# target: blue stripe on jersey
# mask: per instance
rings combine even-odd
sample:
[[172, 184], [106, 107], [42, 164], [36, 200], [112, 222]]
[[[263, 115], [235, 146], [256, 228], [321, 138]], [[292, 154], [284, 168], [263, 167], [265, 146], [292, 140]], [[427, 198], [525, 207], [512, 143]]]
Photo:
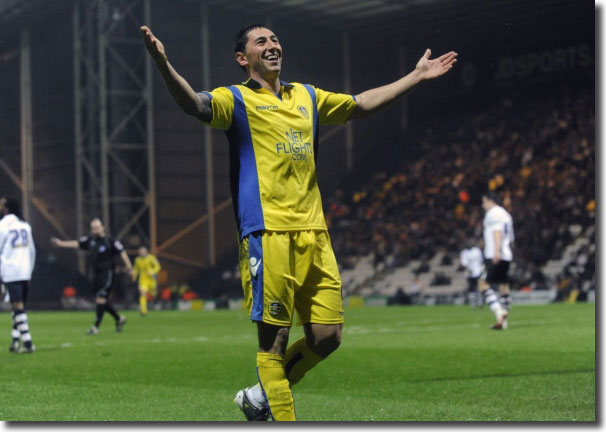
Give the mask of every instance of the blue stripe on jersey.
[[313, 117], [313, 127], [314, 139], [313, 143], [314, 155], [314, 160], [317, 160], [319, 143], [318, 113], [316, 97], [315, 90], [313, 87], [307, 84], [302, 84], [306, 89], [310, 95], [314, 112]]
[[260, 193], [256, 160], [253, 145], [245, 104], [240, 90], [233, 85], [227, 88], [233, 93], [234, 107], [232, 124], [226, 132], [230, 145], [230, 179], [234, 209], [239, 233], [241, 238], [252, 232], [265, 229]]
[[250, 319], [254, 321], [263, 321], [264, 299], [264, 274], [263, 270], [264, 266], [263, 258], [262, 237], [262, 232], [255, 232], [257, 233], [252, 233], [248, 236], [249, 242], [248, 257], [249, 255], [249, 266], [251, 273], [252, 292], [253, 300]]

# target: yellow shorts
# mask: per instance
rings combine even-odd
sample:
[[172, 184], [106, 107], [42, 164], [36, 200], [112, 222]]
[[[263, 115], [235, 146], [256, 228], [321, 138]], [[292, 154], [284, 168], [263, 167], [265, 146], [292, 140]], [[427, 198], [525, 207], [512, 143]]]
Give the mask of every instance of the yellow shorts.
[[340, 275], [327, 231], [308, 231], [277, 232], [265, 231], [251, 233], [240, 241], [240, 268], [245, 300], [251, 320], [282, 326], [291, 326], [295, 309], [299, 315], [300, 323], [336, 324], [344, 322]]
[[149, 293], [153, 296], [157, 295], [156, 294], [156, 285], [158, 285], [154, 282], [150, 283], [142, 282], [140, 282], [138, 287], [141, 292]]

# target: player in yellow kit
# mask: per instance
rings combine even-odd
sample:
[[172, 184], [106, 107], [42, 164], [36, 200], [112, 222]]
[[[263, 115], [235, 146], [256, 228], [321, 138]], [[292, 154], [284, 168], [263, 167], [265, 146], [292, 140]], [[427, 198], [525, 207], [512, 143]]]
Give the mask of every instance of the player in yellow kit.
[[150, 254], [148, 250], [145, 246], [141, 246], [138, 250], [138, 255], [134, 262], [133, 273], [133, 280], [136, 281], [138, 277], [138, 287], [140, 296], [139, 301], [141, 315], [146, 316], [148, 311], [147, 304], [147, 298], [148, 292], [152, 297], [156, 297], [157, 275], [161, 268], [160, 264], [154, 255]]
[[[230, 180], [240, 244], [240, 268], [246, 304], [252, 321], [257, 325], [259, 347], [257, 355], [257, 385], [238, 391], [235, 401], [249, 420], [296, 420], [291, 388], [311, 369], [337, 349], [341, 341], [343, 314], [340, 276], [325, 222], [316, 175], [316, 159], [318, 155], [319, 126], [326, 124], [342, 124], [349, 120], [365, 117], [390, 105], [419, 83], [442, 75], [453, 67], [457, 54], [452, 52], [430, 60], [431, 53], [428, 49], [411, 73], [393, 83], [355, 95], [333, 93], [305, 84], [280, 81], [283, 48], [276, 35], [264, 25], [251, 24], [237, 34], [234, 52], [237, 62], [249, 78], [243, 83], [197, 94], [168, 61], [163, 45], [146, 26], [141, 27], [143, 39], [172, 97], [183, 110], [207, 125], [225, 131], [230, 145]], [[288, 337], [295, 309], [301, 319], [305, 336], [288, 347]]]

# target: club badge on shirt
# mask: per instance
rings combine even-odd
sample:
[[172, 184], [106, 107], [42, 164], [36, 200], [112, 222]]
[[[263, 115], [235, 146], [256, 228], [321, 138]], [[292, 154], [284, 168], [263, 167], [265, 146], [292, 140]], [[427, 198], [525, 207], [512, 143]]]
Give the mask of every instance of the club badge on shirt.
[[305, 107], [301, 105], [298, 105], [297, 108], [300, 113], [307, 119], [309, 119], [309, 115]]
[[281, 303], [275, 301], [269, 304], [269, 311], [272, 316], [276, 316], [279, 315], [282, 310], [283, 307], [282, 307]]

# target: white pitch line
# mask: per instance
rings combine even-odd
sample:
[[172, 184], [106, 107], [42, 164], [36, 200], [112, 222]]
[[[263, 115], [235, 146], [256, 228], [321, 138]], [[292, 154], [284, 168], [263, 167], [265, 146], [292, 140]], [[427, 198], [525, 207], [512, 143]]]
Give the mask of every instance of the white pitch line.
[[[434, 324], [425, 326], [409, 326], [402, 322], [397, 322], [402, 326], [394, 327], [379, 327], [356, 325], [345, 325], [343, 329], [343, 333], [350, 334], [361, 335], [383, 333], [402, 333], [425, 332], [435, 332], [444, 331], [446, 327], [449, 329], [458, 328], [462, 329], [469, 328], [480, 328], [486, 325], [483, 323], [475, 322], [471, 322], [463, 324], [436, 325], [439, 321], [425, 320], [421, 323]], [[516, 320], [512, 323], [514, 327], [520, 325], [534, 325], [545, 326], [553, 324], [561, 324], [561, 321], [553, 320]], [[591, 323], [591, 321], [584, 319], [568, 320], [567, 323]]]
[[191, 341], [200, 342], [207, 342], [209, 337], [202, 336], [200, 337], [182, 339], [178, 339], [173, 337], [169, 338], [162, 338], [146, 339], [134, 341], [129, 340], [129, 341], [116, 340], [110, 341], [96, 341], [88, 343], [83, 343], [77, 344], [70, 342], [66, 342], [59, 344], [44, 344], [42, 345], [38, 344], [38, 348], [48, 349], [82, 347], [101, 346], [127, 344], [145, 344], [150, 343], [154, 344], [161, 343], [175, 343], [182, 342], [186, 343]]
[[69, 348], [79, 347], [102, 346], [127, 344], [131, 345], [136, 344], [161, 344], [184, 343], [196, 342], [200, 343], [213, 342], [221, 342], [225, 340], [233, 341], [237, 339], [249, 340], [253, 337], [248, 334], [238, 336], [225, 336], [213, 338], [210, 338], [206, 336], [199, 336], [188, 338], [177, 338], [173, 337], [165, 338], [140, 339], [135, 341], [129, 340], [122, 340], [118, 339], [99, 341], [92, 341], [85, 343], [64, 342], [59, 344], [37, 344], [38, 349], [46, 349]]

